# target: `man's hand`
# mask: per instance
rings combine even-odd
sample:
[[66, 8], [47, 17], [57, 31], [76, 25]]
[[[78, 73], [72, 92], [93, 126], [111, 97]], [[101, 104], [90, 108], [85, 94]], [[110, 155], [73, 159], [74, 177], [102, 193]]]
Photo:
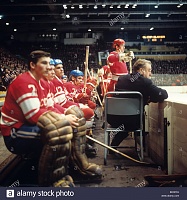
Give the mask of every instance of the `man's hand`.
[[73, 128], [75, 128], [79, 126], [78, 119], [75, 115], [71, 114], [69, 114], [65, 116], [68, 121]]
[[80, 93], [79, 95], [78, 93], [77, 99], [79, 103], [87, 104], [89, 99], [89, 96], [85, 93]]
[[98, 70], [98, 77], [103, 77], [104, 73], [104, 69], [102, 68]]
[[135, 57], [133, 51], [129, 51], [128, 55], [129, 53], [129, 58], [130, 56], [133, 60]]
[[129, 51], [129, 53], [119, 53], [119, 61], [122, 62], [128, 62], [133, 59], [135, 58], [134, 55], [133, 51]]

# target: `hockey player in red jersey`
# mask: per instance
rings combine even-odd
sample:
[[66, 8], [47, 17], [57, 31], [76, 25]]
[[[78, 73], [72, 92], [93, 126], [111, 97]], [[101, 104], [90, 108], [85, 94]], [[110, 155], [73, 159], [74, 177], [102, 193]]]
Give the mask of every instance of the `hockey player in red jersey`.
[[110, 70], [112, 74], [112, 78], [108, 87], [108, 91], [114, 91], [115, 87], [115, 85], [119, 77], [119, 76], [123, 75], [128, 74], [128, 72], [126, 62], [129, 62], [131, 58], [132, 59], [134, 58], [134, 54], [131, 50], [129, 53], [124, 53], [125, 47], [125, 41], [122, 39], [115, 39], [113, 42], [113, 47], [115, 50], [110, 53], [107, 59], [107, 62], [110, 68]]
[[[70, 107], [66, 108], [65, 108], [59, 104], [54, 102], [55, 91], [55, 87], [52, 81], [54, 79], [55, 75], [55, 70], [54, 72], [55, 66], [55, 61], [52, 59], [50, 59], [50, 65], [48, 68], [48, 69], [44, 75], [42, 80], [41, 81], [42, 88], [44, 91], [46, 103], [48, 107], [53, 107], [57, 109], [60, 112], [64, 114], [68, 113], [70, 109], [76, 105], [72, 104]], [[77, 107], [78, 106], [80, 106], [82, 111], [83, 111], [85, 119], [87, 120], [86, 122], [86, 126], [87, 130], [89, 130], [91, 125], [90, 123], [90, 119], [93, 115], [93, 111], [88, 107], [80, 103], [77, 103]], [[95, 148], [86, 143], [86, 149], [85, 147], [86, 155], [89, 156], [94, 156], [96, 155], [96, 151]], [[73, 103], [72, 101], [69, 103]]]
[[111, 73], [109, 65], [104, 65], [100, 70], [99, 68], [98, 74], [99, 80], [99, 84], [97, 89], [101, 99], [102, 100], [107, 92], [108, 92], [108, 87], [110, 83], [111, 79]]
[[69, 96], [68, 92], [65, 90], [62, 79], [61, 79], [64, 74], [63, 64], [61, 60], [59, 59], [54, 59], [55, 72], [55, 76], [53, 80], [52, 81], [55, 87], [55, 102], [59, 104], [65, 108], [67, 108], [72, 105], [77, 105], [78, 107], [78, 104], [73, 102], [74, 101], [69, 101], [70, 97], [67, 99], [67, 96]]
[[87, 94], [83, 94], [84, 83], [83, 82], [84, 77], [83, 77], [84, 75], [82, 71], [78, 70], [72, 70], [70, 73], [69, 81], [68, 82], [64, 84], [64, 86], [75, 102], [80, 103], [87, 104], [88, 102], [88, 98], [89, 98]]
[[[83, 84], [84, 76], [84, 75], [82, 71], [78, 70], [72, 70], [70, 73], [69, 82], [65, 83], [64, 86], [65, 86], [67, 91], [68, 91], [75, 102], [78, 102], [89, 106], [89, 109], [93, 111], [96, 107], [96, 104], [92, 101], [90, 100], [91, 92], [95, 86], [94, 79], [88, 79], [88, 81], [86, 85], [88, 87], [84, 88], [84, 82]], [[87, 135], [92, 136], [92, 129], [94, 126], [94, 111], [93, 113], [93, 117], [88, 120], [87, 121]], [[96, 154], [95, 148], [92, 145], [94, 144], [89, 142], [88, 140], [87, 143], [86, 150], [92, 155], [90, 156], [95, 156]], [[85, 89], [85, 93], [84, 91]]]
[[64, 83], [68, 82], [68, 78], [67, 75], [63, 75], [62, 78], [63, 83]]
[[48, 67], [41, 80], [41, 84], [44, 95], [44, 99], [45, 103], [48, 108], [53, 107], [51, 108], [56, 108], [58, 111], [59, 112], [63, 114], [65, 113], [66, 108], [65, 108], [59, 104], [55, 102], [54, 98], [55, 94], [55, 87], [52, 81], [53, 80], [55, 75], [54, 68], [55, 68], [54, 65], [55, 64], [53, 59], [50, 59], [50, 66]]
[[78, 70], [71, 70], [69, 79], [70, 81], [65, 84], [64, 85], [69, 93], [70, 93], [75, 102], [84, 103], [82, 104], [87, 104], [90, 108], [94, 110], [96, 108], [96, 104], [92, 101], [90, 100], [91, 96], [91, 93], [95, 87], [95, 83], [93, 78], [88, 78], [86, 85], [86, 88], [84, 88], [84, 75], [82, 71]]
[[11, 153], [20, 154], [34, 153], [35, 156], [39, 156], [38, 177], [38, 182], [40, 186], [69, 187], [74, 186], [73, 179], [68, 174], [68, 163], [69, 158], [73, 164], [76, 165], [77, 169], [81, 174], [93, 177], [101, 175], [101, 169], [97, 164], [89, 163], [84, 151], [86, 130], [85, 127], [85, 119], [81, 110], [76, 106], [65, 115], [56, 112], [53, 107], [47, 107], [44, 98], [45, 96], [42, 89], [40, 81], [49, 66], [50, 60], [50, 53], [38, 50], [30, 53], [28, 61], [29, 71], [17, 77], [9, 86], [1, 114], [1, 134], [3, 134], [5, 144]]
[[55, 69], [54, 67], [55, 75], [55, 76], [53, 80], [52, 81], [55, 87], [55, 94], [54, 98], [56, 103], [61, 105], [61, 106], [65, 108], [69, 108], [71, 106], [75, 105], [81, 108], [84, 113], [84, 115], [86, 119], [90, 119], [94, 114], [94, 112], [87, 106], [86, 106], [80, 102], [74, 102], [74, 100], [69, 92], [66, 88], [61, 78], [64, 74], [63, 65], [61, 60], [59, 59], [54, 59]]

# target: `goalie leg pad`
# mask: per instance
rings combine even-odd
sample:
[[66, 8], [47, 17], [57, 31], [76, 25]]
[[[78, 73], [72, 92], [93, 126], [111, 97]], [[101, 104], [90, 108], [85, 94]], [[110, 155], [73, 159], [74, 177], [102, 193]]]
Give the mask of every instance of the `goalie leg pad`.
[[43, 140], [44, 146], [40, 157], [39, 166], [39, 185], [44, 186], [51, 186], [55, 185], [63, 187], [68, 187], [72, 185], [71, 181], [66, 181], [67, 169], [71, 152], [71, 140], [73, 136], [72, 131], [72, 129], [65, 117], [64, 117], [59, 114], [51, 112], [50, 112], [43, 114], [39, 119], [37, 125], [43, 129], [41, 136]]
[[102, 174], [102, 170], [100, 166], [93, 163], [89, 163], [88, 160], [88, 159], [85, 153], [86, 137], [86, 127], [84, 123], [83, 125], [83, 121], [80, 120], [80, 126], [75, 130], [73, 132], [72, 146], [71, 159], [72, 164], [74, 165], [81, 174], [88, 176], [101, 176]]
[[53, 187], [75, 187], [75, 185], [74, 185], [72, 177], [68, 175], [67, 174], [64, 178], [58, 181], [53, 184]]
[[65, 115], [72, 114], [79, 118], [79, 119], [85, 116], [84, 115], [84, 114], [82, 110], [77, 106], [72, 106], [70, 107], [66, 110]]

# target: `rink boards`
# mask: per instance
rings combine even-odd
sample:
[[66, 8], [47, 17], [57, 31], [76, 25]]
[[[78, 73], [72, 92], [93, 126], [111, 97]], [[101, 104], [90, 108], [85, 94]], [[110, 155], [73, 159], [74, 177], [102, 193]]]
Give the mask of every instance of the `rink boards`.
[[152, 160], [158, 164], [164, 166], [167, 170], [168, 174], [181, 173], [187, 173], [187, 86], [175, 86], [173, 87], [164, 87], [168, 92], [169, 96], [167, 100], [162, 103], [150, 103], [148, 107], [148, 129], [149, 133], [147, 137], [148, 153]]

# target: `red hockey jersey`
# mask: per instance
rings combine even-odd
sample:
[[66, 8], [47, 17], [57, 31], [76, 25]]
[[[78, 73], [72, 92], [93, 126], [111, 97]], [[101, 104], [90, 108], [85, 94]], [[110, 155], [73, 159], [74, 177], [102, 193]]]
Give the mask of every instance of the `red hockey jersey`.
[[41, 79], [41, 83], [42, 89], [44, 93], [44, 99], [46, 106], [48, 109], [52, 109], [56, 112], [62, 114], [64, 114], [65, 110], [65, 108], [64, 108], [60, 105], [56, 103], [55, 102], [54, 98], [55, 94], [55, 89], [54, 84], [50, 81], [46, 81], [48, 80]]
[[[59, 104], [65, 108], [67, 108], [71, 106], [71, 105], [75, 105], [79, 107], [78, 103], [74, 103], [74, 102], [67, 99], [70, 99], [71, 96], [64, 86], [64, 83], [57, 77], [55, 77], [52, 82], [53, 82], [55, 89], [55, 95], [54, 97], [55, 103]], [[66, 97], [68, 96], [69, 98]]]
[[128, 73], [127, 66], [125, 62], [120, 62], [119, 59], [119, 53], [115, 51], [114, 51], [110, 53], [107, 59], [108, 63], [108, 64], [110, 67], [110, 68], [112, 75], [124, 75]]
[[26, 123], [29, 124], [36, 124], [38, 120], [39, 117], [44, 113], [48, 111], [44, 100], [45, 96], [41, 88], [40, 81], [38, 82], [30, 72], [25, 72], [27, 73], [22, 74], [15, 79], [9, 86], [6, 96], [5, 100], [4, 105], [2, 108], [1, 117], [1, 131], [2, 135], [6, 136], [10, 135], [11, 129], [14, 128], [18, 128], [22, 125]]
[[75, 102], [79, 102], [77, 98], [80, 93], [83, 93], [84, 84], [78, 85], [76, 85], [71, 81], [69, 82], [64, 83], [64, 86], [67, 92], [69, 93], [71, 99], [72, 98]]

